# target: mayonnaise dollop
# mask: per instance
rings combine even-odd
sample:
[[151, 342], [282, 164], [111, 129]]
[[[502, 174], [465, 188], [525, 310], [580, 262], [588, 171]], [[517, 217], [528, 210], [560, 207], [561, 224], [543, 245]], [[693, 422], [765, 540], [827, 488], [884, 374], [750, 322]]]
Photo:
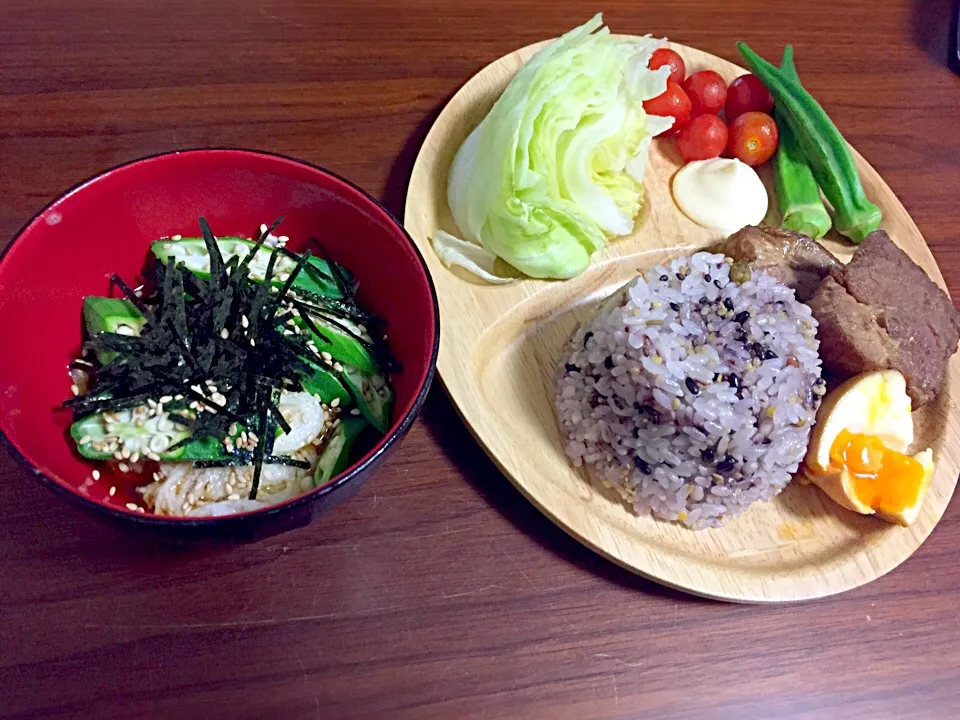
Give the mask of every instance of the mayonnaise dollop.
[[737, 159], [715, 158], [690, 162], [677, 172], [672, 182], [672, 192], [674, 200], [683, 213], [699, 225], [731, 234], [747, 225], [759, 224], [766, 215], [768, 207], [768, 196], [765, 186], [755, 171], [749, 166]]

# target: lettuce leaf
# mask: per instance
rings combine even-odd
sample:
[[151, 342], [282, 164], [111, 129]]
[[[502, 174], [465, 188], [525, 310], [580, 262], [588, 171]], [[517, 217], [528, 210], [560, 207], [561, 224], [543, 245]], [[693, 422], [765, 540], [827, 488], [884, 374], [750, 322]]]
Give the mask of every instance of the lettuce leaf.
[[[647, 116], [641, 102], [664, 92], [669, 68], [650, 71], [647, 67], [652, 52], [665, 43], [651, 38], [613, 39], [599, 15], [542, 49], [520, 69], [487, 116], [459, 148], [451, 168], [448, 183], [448, 202], [459, 231], [466, 240], [530, 276], [540, 278], [570, 278], [586, 270], [592, 255], [611, 238], [630, 234], [641, 205], [647, 156], [652, 135], [670, 127], [673, 119]], [[483, 255], [485, 273], [493, 274], [488, 255]], [[449, 250], [451, 243], [445, 237], [439, 244]]]
[[439, 229], [432, 238], [433, 247], [438, 256], [447, 267], [461, 267], [473, 274], [493, 284], [505, 284], [514, 282], [516, 278], [498, 275], [495, 270], [496, 256], [492, 253], [479, 245], [465, 241]]

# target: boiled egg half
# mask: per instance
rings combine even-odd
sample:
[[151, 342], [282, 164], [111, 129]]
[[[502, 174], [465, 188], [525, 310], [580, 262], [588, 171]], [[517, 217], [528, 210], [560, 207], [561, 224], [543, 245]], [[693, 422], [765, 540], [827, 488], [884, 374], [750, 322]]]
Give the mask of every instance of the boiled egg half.
[[846, 381], [827, 395], [819, 409], [804, 464], [805, 475], [838, 504], [860, 514], [874, 514], [892, 523], [906, 526], [915, 521], [919, 514], [924, 494], [931, 480], [934, 467], [932, 450], [928, 449], [912, 455], [906, 454], [915, 439], [910, 402], [903, 376], [898, 371], [886, 370], [864, 373]]

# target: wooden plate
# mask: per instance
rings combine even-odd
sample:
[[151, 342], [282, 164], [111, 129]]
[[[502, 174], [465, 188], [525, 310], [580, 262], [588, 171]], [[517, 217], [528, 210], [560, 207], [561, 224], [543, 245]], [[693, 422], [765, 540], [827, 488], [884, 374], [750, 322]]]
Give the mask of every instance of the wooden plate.
[[[918, 445], [934, 448], [937, 467], [918, 522], [906, 529], [839, 508], [815, 487], [794, 482], [774, 500], [756, 505], [718, 529], [696, 531], [632, 514], [622, 504], [605, 496], [567, 462], [554, 413], [554, 373], [567, 341], [578, 324], [589, 318], [597, 302], [650, 264], [706, 246], [720, 236], [688, 221], [670, 199], [669, 180], [680, 164], [670, 143], [653, 142], [647, 174], [645, 215], [632, 236], [612, 242], [580, 277], [564, 282], [528, 280], [505, 286], [486, 285], [443, 266], [428, 240], [438, 228], [458, 234], [446, 202], [447, 171], [460, 144], [485, 115], [516, 72], [545, 42], [518, 50], [489, 65], [466, 84], [443, 110], [425, 141], [414, 167], [406, 201], [405, 224], [426, 259], [440, 298], [442, 337], [438, 368], [448, 392], [476, 438], [509, 479], [547, 516], [584, 544], [621, 565], [655, 581], [707, 597], [744, 602], [782, 602], [822, 597], [860, 586], [888, 572], [909, 557], [933, 530], [954, 491], [960, 466], [958, 407], [953, 400], [960, 389], [960, 359], [951, 359], [947, 390], [916, 414]], [[943, 279], [920, 233], [889, 187], [859, 154], [855, 154], [867, 193], [884, 210], [884, 229], [942, 287]], [[713, 68], [728, 81], [746, 71], [724, 60], [691, 48], [675, 45], [690, 71]], [[841, 241], [825, 243], [843, 260], [852, 253]], [[768, 220], [778, 222], [774, 207]]]

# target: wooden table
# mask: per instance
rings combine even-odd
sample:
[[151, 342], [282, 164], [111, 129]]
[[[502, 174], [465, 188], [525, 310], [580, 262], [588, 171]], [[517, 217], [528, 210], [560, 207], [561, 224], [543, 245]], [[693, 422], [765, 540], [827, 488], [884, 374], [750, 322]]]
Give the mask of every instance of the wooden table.
[[[648, 583], [595, 556], [539, 515], [496, 470], [462, 426], [438, 382], [415, 429], [392, 459], [355, 498], [307, 528], [250, 545], [194, 552], [147, 544], [86, 516], [41, 487], [7, 457], [0, 459], [0, 710], [4, 717], [503, 718], [871, 718], [960, 716], [960, 627], [958, 616], [960, 515], [956, 501], [925, 545], [898, 570], [866, 587], [829, 600], [783, 607], [736, 606], [695, 599]], [[0, 6], [0, 237], [7, 238], [62, 189], [111, 165], [165, 150], [203, 146], [239, 146], [280, 152], [328, 166], [379, 196], [399, 216], [414, 156], [439, 109], [471, 74], [513, 48], [557, 34], [587, 19], [592, 4], [565, 0], [477, 0], [473, 2], [264, 0], [249, 2], [8, 0]], [[769, 58], [792, 41], [803, 78], [851, 141], [888, 180], [927, 237], [955, 296], [960, 292], [960, 185], [960, 82], [946, 67], [948, 0], [889, 0], [857, 3], [736, 0], [649, 2], [607, 0], [606, 19], [616, 32], [653, 33], [735, 60], [734, 40], [743, 38]]]

